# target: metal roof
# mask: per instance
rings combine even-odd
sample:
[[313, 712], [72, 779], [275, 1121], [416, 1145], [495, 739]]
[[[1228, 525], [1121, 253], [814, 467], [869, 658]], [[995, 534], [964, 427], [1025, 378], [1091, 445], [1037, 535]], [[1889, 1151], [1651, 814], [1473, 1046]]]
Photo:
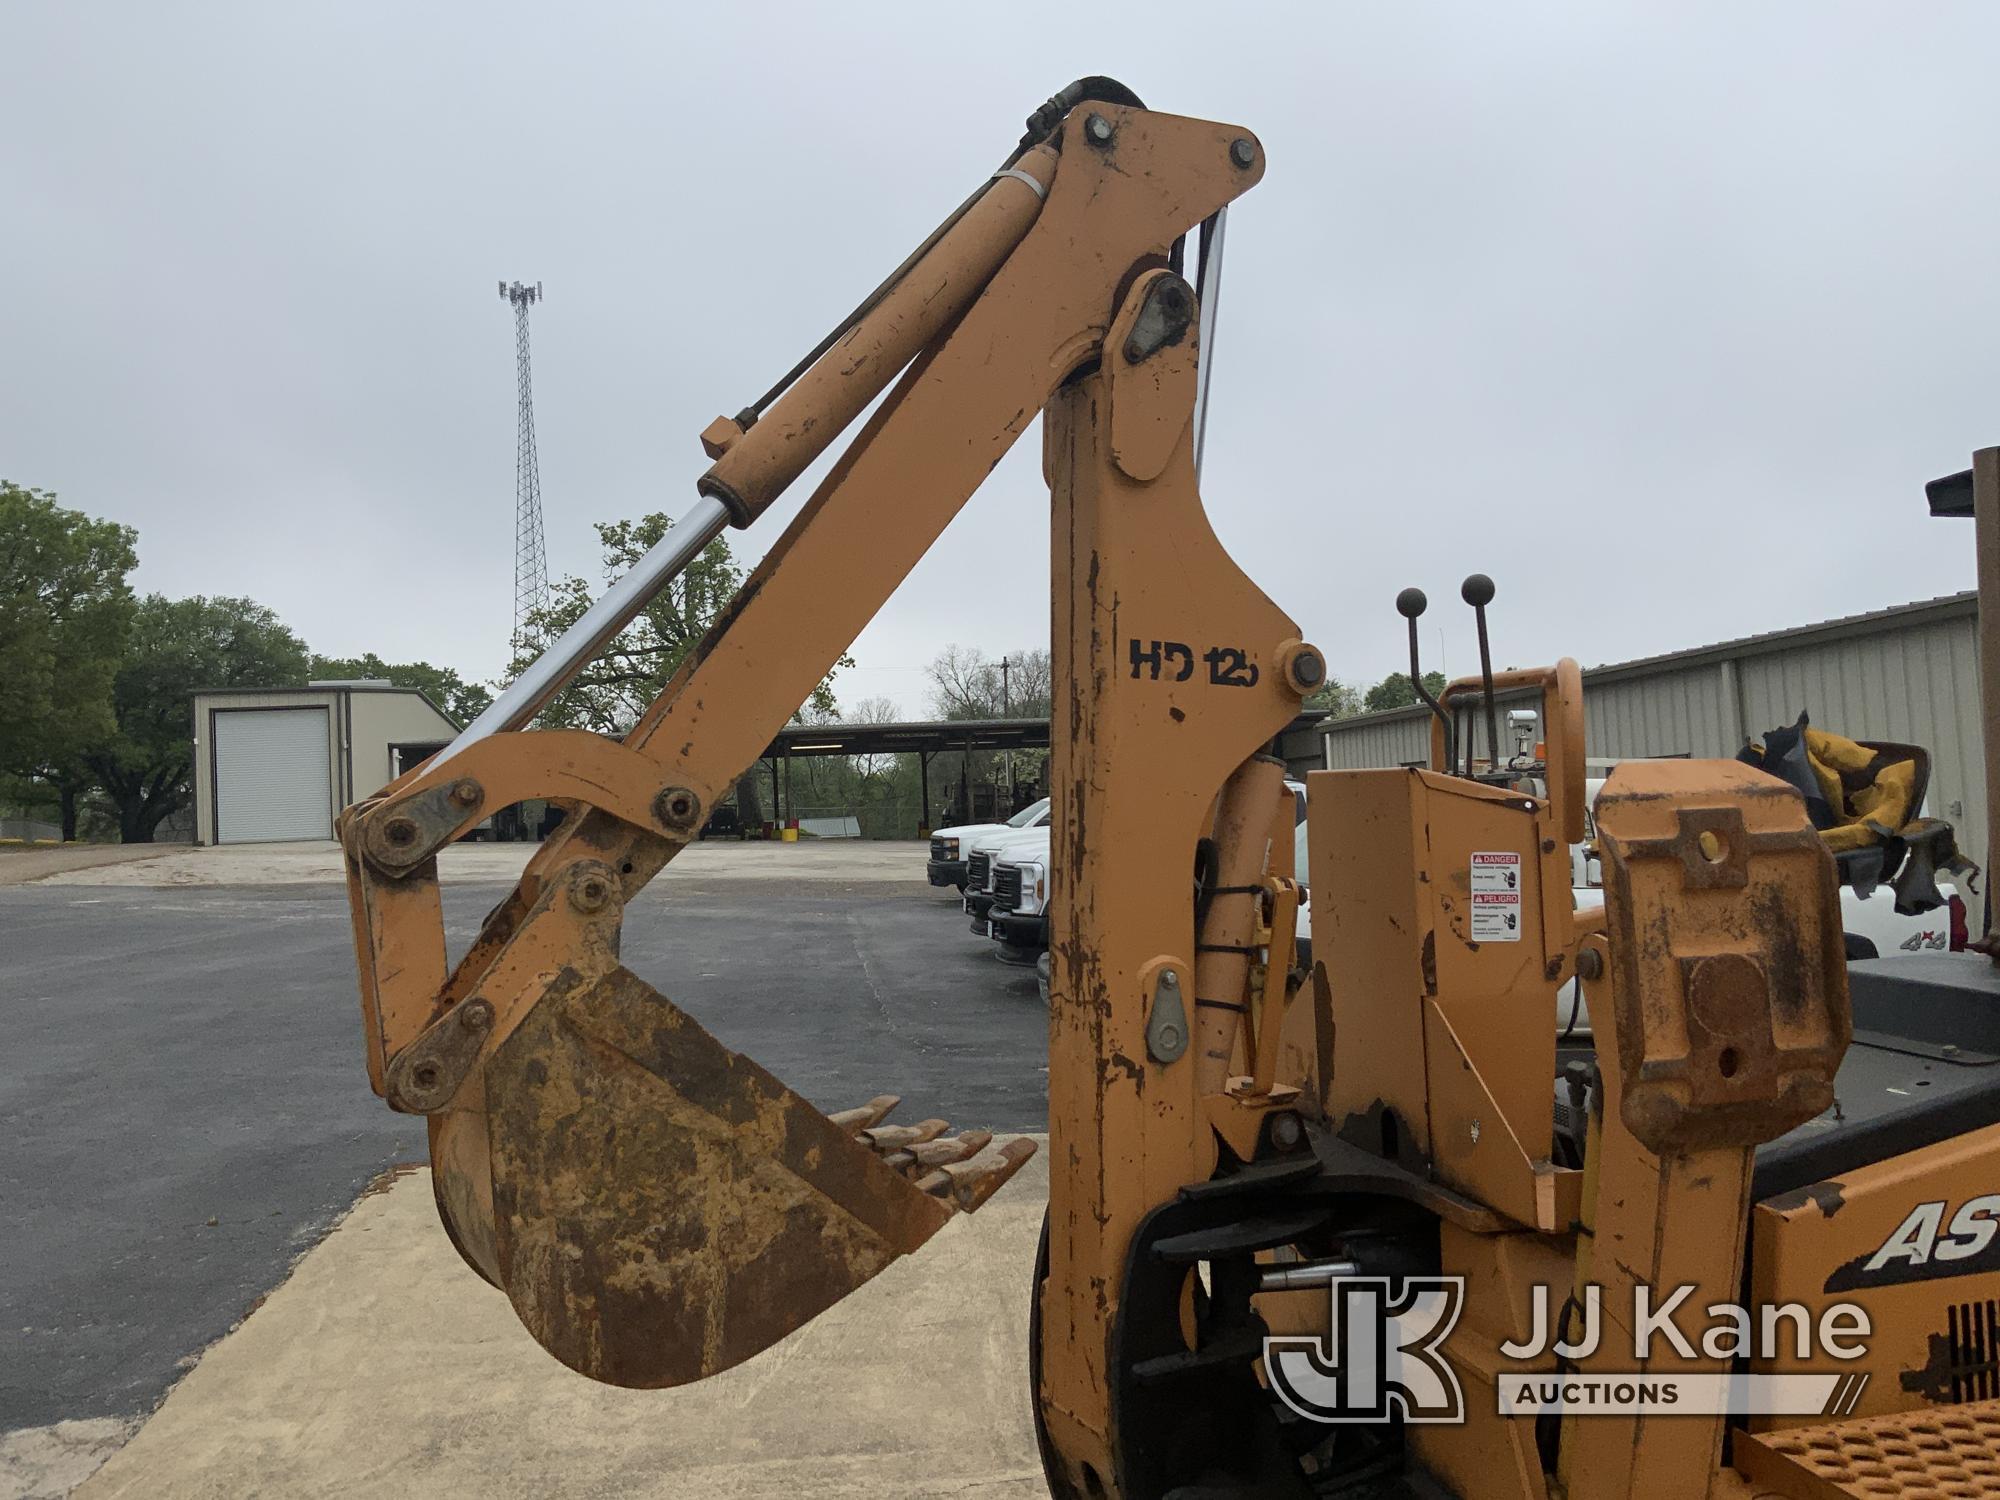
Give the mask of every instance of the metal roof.
[[297, 696], [351, 693], [406, 694], [419, 697], [439, 716], [459, 729], [464, 727], [422, 688], [374, 679], [318, 680], [303, 685], [284, 687], [214, 687], [195, 690], [192, 697], [196, 699], [219, 696], [247, 697], [252, 696]]
[[825, 724], [789, 724], [780, 730], [764, 753], [764, 758], [809, 755], [854, 755], [1048, 747], [1050, 743], [1050, 721], [1039, 718], [1006, 718], [1002, 719], [929, 721], [869, 724], [836, 722]]
[[[793, 756], [949, 752], [971, 750], [1039, 748], [1051, 745], [1051, 721], [1039, 718], [1006, 718], [1002, 719], [930, 721], [872, 724], [836, 722], [825, 724], [789, 724], [777, 734], [761, 758]], [[1323, 717], [1316, 713], [1301, 713], [1280, 731], [1281, 736], [1317, 727]]]
[[[1603, 684], [1776, 651], [1978, 615], [1978, 591], [1971, 590], [1795, 627], [1584, 669], [1584, 685]], [[1343, 717], [1325, 717], [1318, 722], [1323, 730], [1427, 716], [1430, 711], [1422, 704]]]

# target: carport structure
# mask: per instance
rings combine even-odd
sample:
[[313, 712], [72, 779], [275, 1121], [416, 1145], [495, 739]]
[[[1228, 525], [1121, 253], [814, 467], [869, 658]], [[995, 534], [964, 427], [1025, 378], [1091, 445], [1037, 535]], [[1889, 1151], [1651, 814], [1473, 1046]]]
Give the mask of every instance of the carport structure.
[[[775, 819], [784, 819], [779, 765], [792, 757], [915, 754], [919, 759], [921, 807], [927, 817], [931, 807], [928, 771], [931, 758], [941, 753], [1042, 749], [1051, 745], [1051, 722], [1043, 718], [999, 718], [869, 724], [790, 724], [780, 731], [760, 758], [768, 767]], [[1325, 713], [1313, 711], [1300, 713], [1266, 748], [1286, 761], [1295, 775], [1323, 766], [1323, 751], [1317, 729]]]
[[768, 766], [775, 819], [785, 818], [779, 766], [793, 757], [915, 754], [919, 760], [920, 806], [927, 818], [931, 807], [928, 773], [931, 758], [941, 753], [1048, 748], [1050, 744], [1050, 721], [1039, 718], [1003, 718], [999, 719], [860, 724], [789, 725], [779, 732], [760, 759]]

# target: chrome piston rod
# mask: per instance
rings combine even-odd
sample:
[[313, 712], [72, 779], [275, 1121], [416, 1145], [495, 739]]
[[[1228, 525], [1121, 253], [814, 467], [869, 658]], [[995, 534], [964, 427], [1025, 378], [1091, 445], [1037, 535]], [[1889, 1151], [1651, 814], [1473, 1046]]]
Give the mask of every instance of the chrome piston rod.
[[1259, 1292], [1286, 1291], [1328, 1286], [1335, 1281], [1359, 1275], [1359, 1264], [1351, 1260], [1327, 1260], [1275, 1265], [1263, 1271], [1257, 1288]]
[[702, 496], [628, 572], [611, 585], [559, 639], [545, 651], [438, 755], [432, 767], [441, 765], [466, 748], [495, 733], [520, 729], [675, 577], [679, 575], [728, 526], [728, 513], [720, 501]]
[[1204, 226], [1200, 250], [1198, 297], [1197, 370], [1195, 403], [1193, 417], [1193, 450], [1196, 479], [1200, 480], [1205, 450], [1205, 434], [1218, 315], [1227, 211], [1225, 207], [1216, 212], [1210, 226]]

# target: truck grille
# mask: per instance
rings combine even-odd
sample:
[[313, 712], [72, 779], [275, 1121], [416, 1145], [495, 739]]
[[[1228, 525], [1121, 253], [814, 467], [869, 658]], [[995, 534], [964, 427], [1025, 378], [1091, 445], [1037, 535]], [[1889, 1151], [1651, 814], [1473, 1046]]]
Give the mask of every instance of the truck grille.
[[1002, 865], [994, 871], [995, 909], [1014, 910], [1019, 904], [1022, 882], [1021, 870], [1018, 866]]
[[950, 858], [946, 842], [943, 837], [933, 837], [930, 842], [930, 859], [935, 862], [944, 862]]
[[968, 890], [983, 890], [988, 882], [990, 867], [990, 856], [983, 853], [973, 853], [968, 860]]

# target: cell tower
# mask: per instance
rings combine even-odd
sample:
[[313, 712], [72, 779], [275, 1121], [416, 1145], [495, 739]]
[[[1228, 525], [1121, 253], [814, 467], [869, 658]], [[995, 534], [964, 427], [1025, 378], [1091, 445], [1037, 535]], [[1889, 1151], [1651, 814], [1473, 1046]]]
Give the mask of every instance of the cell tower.
[[512, 645], [517, 654], [540, 644], [540, 631], [530, 622], [534, 612], [548, 607], [550, 595], [532, 401], [529, 308], [542, 298], [542, 285], [499, 282], [499, 295], [513, 305], [516, 317], [518, 388], [517, 479], [516, 492], [516, 545]]

